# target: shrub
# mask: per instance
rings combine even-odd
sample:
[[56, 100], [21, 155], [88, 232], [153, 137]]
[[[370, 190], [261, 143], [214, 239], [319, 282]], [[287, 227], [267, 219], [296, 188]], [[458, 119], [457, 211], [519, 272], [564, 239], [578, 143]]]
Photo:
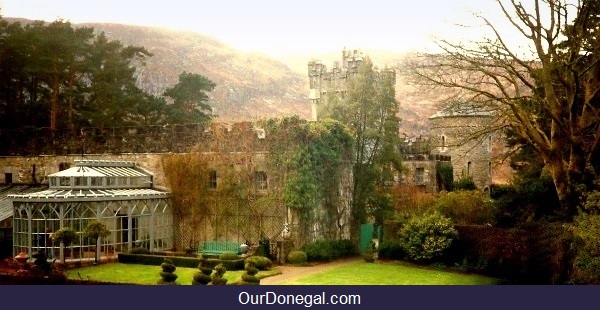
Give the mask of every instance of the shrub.
[[546, 218], [556, 217], [555, 211], [560, 209], [559, 205], [558, 198], [552, 177], [547, 172], [543, 172], [536, 177], [520, 178], [515, 178], [510, 185], [496, 186], [492, 186], [490, 194], [494, 202], [497, 215], [496, 218], [496, 224], [503, 227], [513, 227], [531, 223]]
[[267, 270], [271, 268], [272, 266], [272, 262], [269, 258], [262, 256], [252, 256], [245, 259], [245, 264], [251, 262], [254, 266], [255, 267], [260, 270]]
[[131, 254], [150, 254], [150, 251], [147, 249], [143, 247], [134, 247], [128, 252]]
[[407, 217], [424, 214], [430, 210], [435, 201], [435, 195], [426, 191], [423, 189], [416, 186], [397, 186], [394, 190], [394, 195], [395, 199], [394, 204], [395, 213], [403, 217]]
[[175, 274], [176, 267], [170, 259], [164, 259], [164, 261], [161, 265], [162, 271], [159, 273], [162, 279], [158, 281], [158, 284], [168, 285], [177, 284], [175, 280], [179, 277]]
[[224, 252], [219, 255], [219, 259], [222, 260], [235, 260], [239, 259], [238, 255], [233, 252]]
[[260, 284], [260, 280], [256, 275], [259, 271], [254, 265], [252, 262], [245, 263], [245, 267], [246, 273], [241, 276], [242, 280], [241, 284], [250, 285], [258, 285]]
[[463, 176], [458, 180], [453, 183], [453, 190], [465, 190], [469, 191], [472, 190], [476, 190], [477, 188], [471, 176]]
[[318, 240], [314, 242], [305, 245], [301, 248], [307, 255], [308, 261], [329, 261], [337, 258], [354, 256], [358, 254], [357, 246], [350, 240], [346, 239], [339, 240]]
[[63, 243], [65, 247], [69, 245], [72, 241], [76, 240], [77, 236], [77, 233], [73, 228], [69, 227], [63, 227], [51, 235], [52, 242], [55, 244]]
[[302, 251], [307, 255], [307, 261], [315, 262], [316, 261], [328, 261], [332, 259], [332, 253], [333, 251], [330, 243], [324, 240], [318, 240], [314, 242], [306, 244], [302, 247]]
[[372, 263], [375, 261], [373, 249], [371, 245], [368, 245], [363, 255], [363, 260], [364, 258], [365, 262]]
[[384, 260], [399, 260], [404, 259], [405, 255], [404, 251], [400, 242], [395, 240], [390, 241], [384, 241], [379, 244], [378, 251], [378, 258]]
[[296, 265], [301, 265], [306, 263], [307, 261], [307, 254], [303, 251], [293, 251], [288, 254], [287, 259], [289, 263]]
[[401, 238], [401, 243], [404, 250], [410, 259], [419, 262], [424, 262], [431, 261], [435, 258], [440, 257], [443, 253], [451, 244], [453, 240], [457, 238], [457, 231], [454, 229], [452, 221], [435, 211], [434, 213], [428, 214], [411, 219], [400, 232]]
[[[121, 263], [127, 263], [149, 265], [159, 265], [163, 262], [164, 256], [144, 254], [140, 254], [118, 253], [118, 261]], [[244, 266], [244, 259], [239, 258], [235, 260], [222, 260], [214, 258], [206, 258], [206, 266], [213, 269], [217, 264], [222, 264], [229, 270], [243, 270]], [[196, 257], [179, 257], [169, 256], [169, 257], [177, 267], [195, 268], [200, 264], [200, 259]]]
[[201, 257], [200, 261], [201, 261], [199, 265], [198, 266], [199, 271], [194, 274], [192, 284], [195, 285], [206, 285], [211, 282], [211, 276], [213, 269], [206, 266], [206, 259]]
[[434, 209], [443, 215], [453, 220], [454, 223], [464, 225], [470, 224], [479, 225], [491, 223], [494, 221], [495, 213], [493, 205], [485, 193], [478, 191], [469, 191], [461, 190], [440, 195], [434, 205]]
[[351, 240], [347, 239], [343, 239], [339, 240], [333, 240], [329, 242], [331, 242], [332, 254], [332, 258], [348, 257], [355, 256], [357, 253], [357, 247]]
[[217, 264], [214, 269], [214, 273], [212, 274], [211, 281], [213, 285], [224, 285], [229, 281], [225, 278], [223, 276], [227, 270], [223, 265], [224, 264]]
[[600, 284], [600, 192], [595, 191], [588, 195], [583, 209], [575, 219], [575, 224], [571, 227], [576, 241], [574, 245], [577, 252], [575, 257], [573, 281], [576, 283], [595, 284]]

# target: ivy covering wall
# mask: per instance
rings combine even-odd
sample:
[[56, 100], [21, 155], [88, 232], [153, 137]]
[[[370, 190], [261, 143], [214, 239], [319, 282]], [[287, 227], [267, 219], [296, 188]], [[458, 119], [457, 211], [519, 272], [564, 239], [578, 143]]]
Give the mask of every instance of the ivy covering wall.
[[[277, 239], [286, 222], [291, 226], [293, 238], [301, 245], [316, 238], [339, 239], [348, 236], [350, 225], [349, 221], [352, 180], [351, 158], [353, 141], [346, 128], [338, 122], [330, 120], [311, 122], [294, 117], [265, 120], [239, 127], [231, 132], [216, 130], [210, 142], [211, 147], [207, 151], [206, 144], [191, 153], [168, 155], [163, 161], [166, 180], [172, 193], [174, 213], [180, 220], [180, 236], [182, 247], [193, 246], [197, 241], [216, 239], [248, 239], [255, 242], [259, 239]], [[236, 139], [234, 151], [219, 145], [232, 145], [231, 139]]]

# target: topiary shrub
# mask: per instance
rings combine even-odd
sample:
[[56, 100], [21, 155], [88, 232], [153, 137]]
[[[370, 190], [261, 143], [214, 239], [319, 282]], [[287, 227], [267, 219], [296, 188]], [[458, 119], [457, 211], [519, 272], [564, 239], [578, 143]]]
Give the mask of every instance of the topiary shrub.
[[400, 233], [402, 246], [409, 258], [417, 262], [428, 262], [441, 256], [444, 252], [458, 236], [458, 234], [451, 220], [437, 212], [413, 218], [404, 226]]
[[150, 254], [150, 251], [147, 249], [143, 247], [134, 247], [128, 252], [131, 254]]
[[255, 267], [260, 270], [269, 270], [272, 266], [272, 262], [269, 258], [262, 256], [252, 256], [245, 259], [245, 264], [251, 262], [254, 266]]
[[226, 268], [222, 265], [224, 264], [218, 264], [214, 269], [214, 273], [212, 274], [211, 281], [212, 285], [226, 285], [226, 284], [228, 280], [222, 276], [226, 273]]
[[384, 241], [379, 244], [378, 249], [378, 258], [382, 260], [401, 260], [405, 258], [405, 254], [400, 242], [395, 240], [389, 241]]
[[213, 269], [206, 266], [206, 260], [205, 258], [201, 258], [201, 262], [198, 266], [199, 271], [194, 274], [192, 284], [195, 285], [206, 285], [210, 283], [211, 281], [211, 275], [213, 271]]
[[177, 285], [176, 280], [178, 277], [175, 273], [176, 267], [170, 259], [164, 259], [164, 261], [161, 265], [162, 271], [159, 273], [162, 279], [158, 281], [158, 284], [167, 285]]
[[306, 264], [307, 260], [307, 255], [305, 252], [301, 251], [293, 251], [288, 254], [287, 259], [288, 262], [295, 265], [301, 265]]
[[256, 275], [259, 271], [254, 265], [251, 261], [250, 261], [245, 264], [245, 269], [246, 273], [241, 276], [242, 281], [241, 284], [248, 285], [258, 285], [260, 284], [260, 280]]
[[219, 259], [222, 260], [235, 260], [239, 259], [239, 256], [233, 252], [224, 252], [219, 255]]

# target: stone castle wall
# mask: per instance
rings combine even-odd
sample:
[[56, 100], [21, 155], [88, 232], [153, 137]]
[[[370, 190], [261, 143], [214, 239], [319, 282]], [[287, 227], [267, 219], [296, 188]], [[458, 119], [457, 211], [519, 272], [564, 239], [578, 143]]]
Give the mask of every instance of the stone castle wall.
[[492, 137], [490, 133], [485, 133], [485, 129], [491, 119], [491, 116], [471, 115], [464, 115], [462, 116], [456, 116], [436, 117], [430, 118], [430, 127], [432, 150], [432, 154], [446, 155], [451, 157], [455, 181], [467, 176], [472, 177], [475, 184], [478, 188], [483, 190], [487, 188], [491, 185], [492, 177]]
[[155, 184], [165, 186], [162, 158], [167, 155], [186, 153], [195, 150], [205, 153], [259, 153], [267, 151], [266, 134], [263, 129], [256, 128], [250, 123], [223, 124], [214, 123], [209, 125], [156, 126], [109, 128], [104, 129], [92, 128], [85, 128], [78, 132], [60, 130], [53, 132], [40, 129], [4, 130], [0, 132], [0, 184], [8, 183], [7, 176], [12, 177], [12, 183], [31, 184], [47, 184], [46, 176], [73, 165], [74, 159], [131, 161], [155, 173]]

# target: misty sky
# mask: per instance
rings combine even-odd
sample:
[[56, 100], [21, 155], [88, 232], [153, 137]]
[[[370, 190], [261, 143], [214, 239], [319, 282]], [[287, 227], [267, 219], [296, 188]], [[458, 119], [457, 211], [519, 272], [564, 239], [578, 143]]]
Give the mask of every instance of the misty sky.
[[37, 20], [53, 21], [59, 18], [75, 23], [92, 22], [105, 22], [162, 27], [181, 30], [189, 30], [212, 36], [237, 49], [245, 51], [257, 51], [272, 55], [315, 54], [340, 51], [343, 47], [351, 49], [376, 49], [402, 52], [425, 49], [432, 46], [432, 37], [464, 38], [467, 30], [452, 25], [458, 23], [471, 23], [475, 21], [472, 12], [480, 12], [489, 16], [500, 12], [492, 0], [431, 0], [427, 1], [385, 0], [226, 0], [209, 1], [177, 0], [51, 0], [0, 0], [0, 14], [5, 17], [19, 17]]

